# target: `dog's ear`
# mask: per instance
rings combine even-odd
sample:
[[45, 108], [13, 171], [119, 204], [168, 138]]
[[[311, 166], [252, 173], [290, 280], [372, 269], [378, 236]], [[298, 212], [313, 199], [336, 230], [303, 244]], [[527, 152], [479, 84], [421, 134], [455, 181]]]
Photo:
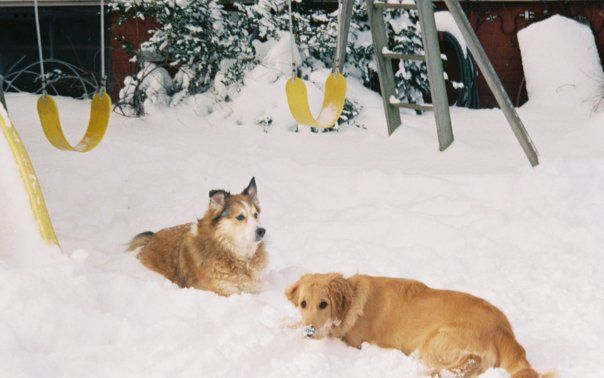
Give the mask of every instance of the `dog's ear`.
[[212, 210], [218, 211], [222, 211], [224, 209], [226, 202], [227, 198], [231, 195], [229, 193], [223, 190], [211, 190], [209, 193], [210, 200], [209, 207]]
[[328, 296], [331, 303], [331, 313], [332, 319], [341, 321], [350, 307], [353, 295], [353, 289], [349, 282], [340, 274], [334, 274], [334, 277], [328, 282]]
[[258, 203], [257, 194], [257, 188], [255, 180], [255, 177], [252, 177], [247, 187], [243, 190], [242, 194], [249, 196], [252, 200], [252, 202], [256, 204]]
[[300, 278], [298, 281], [286, 288], [285, 293], [285, 295], [290, 302], [296, 307], [298, 307], [298, 302], [299, 288], [301, 280]]

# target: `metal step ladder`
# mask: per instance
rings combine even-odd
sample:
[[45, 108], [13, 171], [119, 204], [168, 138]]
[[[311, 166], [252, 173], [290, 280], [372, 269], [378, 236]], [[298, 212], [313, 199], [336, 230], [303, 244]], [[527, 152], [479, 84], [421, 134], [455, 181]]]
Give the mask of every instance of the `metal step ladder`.
[[[435, 20], [432, 0], [417, 0], [413, 3], [408, 1], [376, 0], [366, 0], [367, 8], [377, 64], [379, 79], [389, 134], [393, 133], [396, 128], [401, 125], [400, 108], [434, 111], [440, 150], [445, 150], [454, 141], [441, 56]], [[458, 0], [444, 0], [463, 36], [471, 53], [484, 76], [499, 105], [532, 166], [539, 165], [537, 152], [524, 126], [512, 104], [460, 5]], [[395, 53], [388, 48], [388, 37], [383, 12], [389, 9], [398, 9], [417, 10], [422, 32], [422, 39], [425, 55], [410, 55]], [[421, 60], [426, 62], [432, 100], [433, 104], [412, 104], [402, 102], [396, 98], [394, 75], [391, 59], [410, 60]]]

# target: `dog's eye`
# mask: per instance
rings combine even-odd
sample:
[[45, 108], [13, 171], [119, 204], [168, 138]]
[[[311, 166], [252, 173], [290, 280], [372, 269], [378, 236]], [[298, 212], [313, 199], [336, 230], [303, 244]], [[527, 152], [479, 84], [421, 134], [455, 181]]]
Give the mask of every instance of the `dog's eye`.
[[254, 218], [258, 219], [256, 218], [258, 218], [258, 213], [254, 213]]
[[239, 215], [235, 218], [240, 221], [241, 221], [245, 220], [245, 216], [242, 214]]
[[304, 300], [300, 303], [300, 307], [303, 308], [307, 307], [306, 306], [306, 301]]
[[319, 305], [320, 309], [325, 309], [328, 305], [329, 304], [325, 301], [321, 301]]

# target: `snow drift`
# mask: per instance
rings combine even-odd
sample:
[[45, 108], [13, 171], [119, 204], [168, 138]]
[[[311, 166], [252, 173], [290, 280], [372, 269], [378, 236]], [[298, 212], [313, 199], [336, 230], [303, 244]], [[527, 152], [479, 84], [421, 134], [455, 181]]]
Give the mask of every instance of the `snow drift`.
[[[19, 233], [0, 232], [0, 374], [9, 377], [168, 377], [369, 377], [414, 377], [423, 372], [420, 362], [399, 352], [365, 345], [360, 351], [335, 340], [306, 340], [288, 326], [297, 314], [282, 293], [302, 272], [343, 272], [416, 278], [433, 287], [465, 291], [487, 299], [505, 312], [536, 370], [557, 370], [562, 377], [599, 377], [604, 367], [600, 356], [604, 346], [604, 316], [602, 248], [604, 244], [604, 129], [560, 108], [524, 107], [519, 112], [541, 152], [541, 167], [530, 168], [500, 111], [451, 108], [456, 141], [446, 152], [439, 153], [433, 115], [403, 115], [404, 125], [387, 138], [381, 98], [350, 77], [350, 97], [364, 106], [357, 120], [367, 128], [344, 127], [338, 132], [315, 134], [304, 128], [297, 133], [285, 131], [293, 122], [287, 112], [282, 71], [269, 65], [250, 73], [238, 99], [219, 105], [201, 95], [173, 108], [157, 107], [147, 119], [135, 119], [114, 115], [104, 142], [91, 153], [75, 155], [56, 151], [46, 142], [36, 117], [34, 95], [8, 95], [11, 113], [36, 166], [64, 253], [54, 257], [36, 243], [30, 220], [22, 223], [17, 219], [25, 214], [19, 186], [0, 140], [0, 203], [3, 219]], [[194, 220], [206, 209], [209, 189], [241, 190], [253, 175], [257, 179], [270, 260], [268, 283], [261, 294], [222, 298], [208, 292], [179, 288], [159, 275], [145, 269], [132, 254], [123, 252], [124, 245], [134, 234]], [[67, 135], [79, 135], [90, 107], [87, 102], [58, 98]], [[545, 94], [555, 88], [537, 72], [530, 89], [532, 94]], [[277, 126], [263, 132], [256, 122], [269, 115]], [[506, 377], [507, 373], [493, 368], [482, 377]], [[279, 61], [286, 46], [277, 46], [270, 61]], [[320, 84], [328, 72], [317, 72], [311, 79]]]
[[589, 27], [574, 20], [559, 15], [555, 15], [543, 21], [535, 23], [518, 32], [518, 36], [530, 105], [572, 110], [593, 108], [595, 100], [603, 95], [602, 88], [604, 81], [604, 76], [593, 34]]

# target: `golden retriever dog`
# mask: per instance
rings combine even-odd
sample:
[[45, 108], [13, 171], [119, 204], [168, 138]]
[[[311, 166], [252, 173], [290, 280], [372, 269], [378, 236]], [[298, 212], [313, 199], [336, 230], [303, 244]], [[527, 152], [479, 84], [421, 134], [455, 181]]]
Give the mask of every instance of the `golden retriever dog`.
[[259, 292], [262, 282], [262, 274], [267, 264], [267, 257], [263, 242], [266, 230], [261, 227], [259, 220], [260, 210], [255, 179], [253, 177], [248, 186], [239, 194], [233, 195], [223, 190], [212, 190], [209, 194], [210, 200], [208, 209], [203, 217], [196, 222], [163, 229], [156, 233], [146, 232], [139, 234], [130, 242], [128, 250], [132, 251], [139, 248], [138, 259], [148, 268], [161, 274], [181, 287], [192, 287], [198, 289], [212, 291], [223, 296], [244, 292]]
[[523, 348], [516, 340], [511, 326], [505, 315], [497, 308], [484, 300], [465, 293], [433, 289], [418, 281], [402, 279], [356, 275], [346, 279], [340, 274], [306, 274], [285, 290], [286, 297], [300, 310], [306, 337], [322, 338], [328, 336], [340, 338], [349, 345], [359, 348], [364, 341], [384, 348], [395, 348], [408, 355], [414, 353], [437, 375], [445, 371], [464, 377], [475, 377], [491, 367], [500, 367], [508, 371], [513, 378], [538, 378], [538, 373], [531, 368]]

